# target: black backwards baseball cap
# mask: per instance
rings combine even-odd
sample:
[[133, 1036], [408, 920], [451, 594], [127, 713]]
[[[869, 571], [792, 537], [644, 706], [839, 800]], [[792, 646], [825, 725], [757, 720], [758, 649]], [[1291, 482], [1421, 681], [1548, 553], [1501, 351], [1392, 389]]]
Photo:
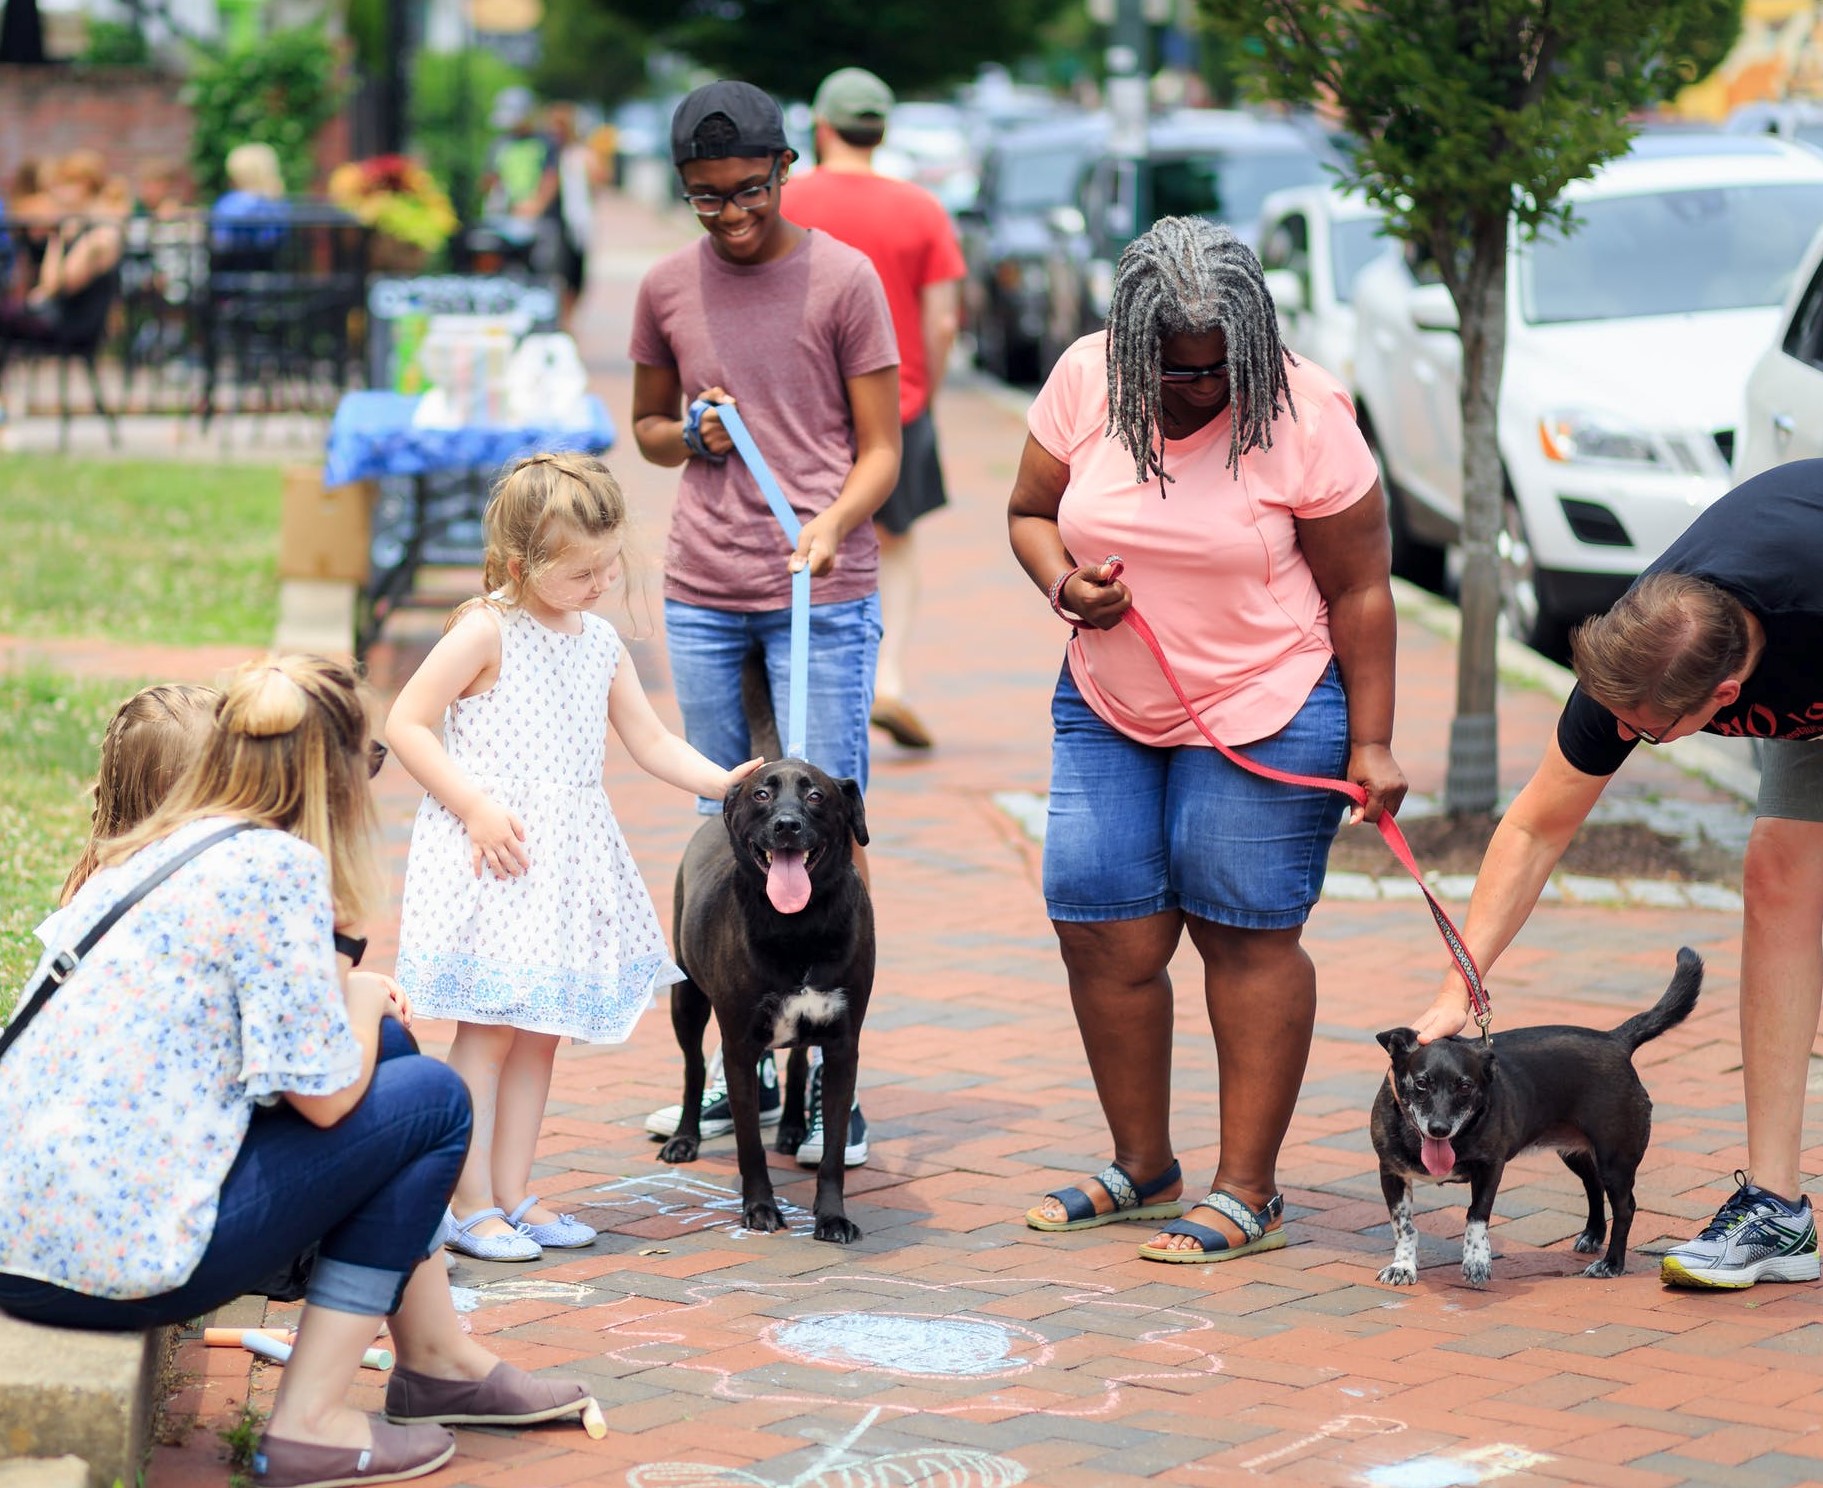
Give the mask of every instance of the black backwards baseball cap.
[[[719, 80], [694, 90], [681, 101], [673, 116], [671, 134], [674, 165], [680, 167], [692, 160], [773, 156], [790, 150], [780, 105], [762, 89], [743, 81]], [[711, 131], [705, 140], [696, 138], [703, 123], [719, 116], [728, 126]]]

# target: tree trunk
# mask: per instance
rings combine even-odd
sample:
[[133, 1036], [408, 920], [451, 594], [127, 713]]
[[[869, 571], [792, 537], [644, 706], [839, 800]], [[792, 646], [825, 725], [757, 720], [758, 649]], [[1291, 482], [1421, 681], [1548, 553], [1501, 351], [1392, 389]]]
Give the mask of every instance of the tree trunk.
[[1456, 716], [1452, 721], [1445, 789], [1445, 810], [1452, 814], [1493, 812], [1498, 797], [1497, 676], [1496, 649], [1499, 607], [1498, 537], [1503, 517], [1504, 478], [1498, 449], [1496, 413], [1504, 358], [1507, 281], [1507, 222], [1481, 224], [1474, 236], [1473, 252], [1459, 283], [1451, 285], [1459, 310], [1462, 358], [1460, 392], [1463, 474], [1462, 558]]

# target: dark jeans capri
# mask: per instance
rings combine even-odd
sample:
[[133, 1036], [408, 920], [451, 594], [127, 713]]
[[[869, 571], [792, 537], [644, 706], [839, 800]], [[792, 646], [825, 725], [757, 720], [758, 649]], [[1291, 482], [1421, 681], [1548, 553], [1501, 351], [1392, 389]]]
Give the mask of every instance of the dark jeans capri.
[[139, 1299], [98, 1298], [38, 1280], [0, 1274], [0, 1311], [35, 1323], [76, 1328], [139, 1330], [194, 1319], [243, 1293], [321, 1241], [306, 1300], [332, 1310], [375, 1316], [395, 1312], [409, 1275], [437, 1247], [444, 1211], [467, 1153], [472, 1119], [470, 1099], [460, 1076], [440, 1061], [417, 1054], [409, 1034], [391, 1018], [382, 1021], [382, 1050], [370, 1086], [357, 1108], [331, 1129], [316, 1128], [286, 1104], [258, 1109], [221, 1189], [215, 1230], [193, 1274], [173, 1291]]
[[903, 536], [919, 518], [947, 504], [934, 424], [927, 409], [902, 427], [902, 455], [898, 482], [884, 505], [875, 513], [874, 521], [895, 536]]

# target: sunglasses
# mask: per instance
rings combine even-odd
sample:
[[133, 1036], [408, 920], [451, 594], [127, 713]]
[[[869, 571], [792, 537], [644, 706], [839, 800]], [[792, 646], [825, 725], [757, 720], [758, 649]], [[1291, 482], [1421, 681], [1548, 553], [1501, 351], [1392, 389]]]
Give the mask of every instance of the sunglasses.
[[370, 779], [378, 776], [389, 754], [388, 746], [377, 740], [371, 740], [368, 746], [367, 755], [368, 772]]
[[764, 206], [777, 182], [783, 161], [782, 156], [775, 159], [772, 169], [762, 183], [741, 188], [731, 193], [725, 194], [703, 191], [684, 191], [683, 199], [699, 217], [709, 218], [718, 217], [729, 202], [745, 212], [752, 212]]
[[1206, 377], [1219, 379], [1226, 378], [1228, 370], [1228, 361], [1224, 360], [1205, 367], [1190, 367], [1162, 366], [1159, 373], [1161, 381], [1169, 383], [1191, 383]]

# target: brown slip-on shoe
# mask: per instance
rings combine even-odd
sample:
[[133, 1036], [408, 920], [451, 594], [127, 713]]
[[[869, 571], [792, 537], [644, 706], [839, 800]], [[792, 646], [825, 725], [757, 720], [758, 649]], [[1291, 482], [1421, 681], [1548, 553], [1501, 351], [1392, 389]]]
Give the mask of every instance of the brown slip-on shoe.
[[379, 1484], [420, 1477], [438, 1469], [456, 1452], [454, 1435], [436, 1424], [394, 1425], [376, 1421], [372, 1423], [373, 1445], [367, 1449], [332, 1447], [263, 1435], [253, 1459], [251, 1481], [260, 1488], [350, 1488], [354, 1485]]
[[884, 730], [902, 747], [913, 749], [930, 749], [934, 741], [923, 723], [909, 705], [897, 698], [876, 697], [870, 716], [870, 724]]
[[445, 1425], [524, 1425], [580, 1414], [592, 1398], [589, 1388], [579, 1380], [534, 1376], [503, 1361], [483, 1381], [443, 1380], [395, 1366], [385, 1395], [384, 1414], [393, 1422], [433, 1422]]

